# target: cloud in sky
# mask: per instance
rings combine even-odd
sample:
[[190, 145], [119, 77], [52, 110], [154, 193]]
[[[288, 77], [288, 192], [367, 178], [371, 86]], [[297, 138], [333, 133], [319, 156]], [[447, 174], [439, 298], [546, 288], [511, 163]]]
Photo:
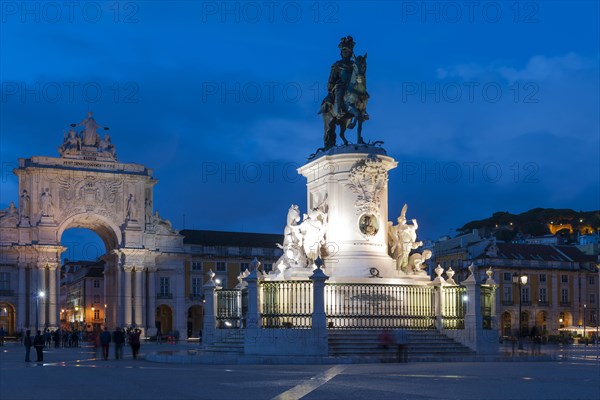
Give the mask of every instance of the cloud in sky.
[[[241, 2], [152, 2], [120, 2], [118, 14], [102, 2], [102, 20], [91, 24], [80, 14], [53, 23], [5, 13], [0, 28], [1, 81], [0, 152], [3, 166], [0, 208], [17, 199], [17, 183], [11, 172], [20, 157], [55, 154], [65, 128], [92, 110], [98, 122], [109, 127], [121, 161], [140, 163], [152, 168], [160, 183], [155, 188], [155, 207], [178, 228], [189, 228], [281, 232], [290, 203], [305, 205], [305, 181], [294, 172], [322, 142], [322, 123], [317, 111], [325, 92], [330, 65], [338, 59], [338, 38], [352, 33], [357, 42], [356, 53], [369, 53], [368, 80], [370, 121], [365, 123], [364, 134], [367, 140], [384, 140], [386, 151], [400, 163], [390, 174], [390, 220], [395, 220], [405, 202], [409, 204], [409, 218], [418, 218], [420, 236], [433, 239], [474, 219], [481, 219], [498, 210], [521, 212], [536, 207], [563, 207], [586, 210], [599, 208], [599, 70], [597, 2], [541, 2], [516, 14], [506, 3], [493, 2], [503, 9], [500, 20], [494, 22], [478, 8], [470, 22], [466, 8], [462, 19], [454, 23], [444, 2], [427, 3], [430, 8], [438, 6], [438, 16], [421, 12], [424, 2], [283, 2], [272, 16], [263, 3], [254, 3], [263, 14], [253, 23], [250, 7]], [[303, 11], [297, 21], [291, 12], [295, 6]]]

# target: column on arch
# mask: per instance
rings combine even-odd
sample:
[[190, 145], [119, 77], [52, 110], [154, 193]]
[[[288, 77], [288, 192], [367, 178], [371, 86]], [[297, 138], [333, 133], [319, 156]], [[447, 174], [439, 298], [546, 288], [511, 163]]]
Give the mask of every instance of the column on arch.
[[146, 308], [147, 316], [147, 323], [146, 328], [151, 334], [155, 332], [156, 326], [156, 275], [157, 267], [147, 267], [147, 274], [147, 310]]
[[134, 299], [135, 299], [134, 303], [135, 311], [134, 315], [136, 327], [143, 327], [144, 325], [142, 310], [143, 310], [143, 301], [144, 297], [143, 288], [143, 274], [144, 270], [143, 266], [136, 266], [134, 270], [135, 271], [134, 276], [135, 288]]
[[123, 266], [124, 276], [124, 325], [127, 327], [133, 325], [132, 314], [132, 281], [131, 283], [132, 276], [133, 266]]
[[25, 331], [28, 326], [27, 323], [27, 298], [30, 296], [26, 288], [26, 275], [28, 271], [26, 263], [19, 263], [17, 271], [18, 273], [18, 291], [17, 298], [16, 326], [18, 331]]
[[[42, 330], [45, 328], [46, 322], [46, 307], [48, 295], [48, 291], [46, 287], [46, 262], [42, 262], [37, 264], [38, 272], [38, 286], [35, 291], [37, 319], [33, 323], [39, 322], [38, 328]], [[43, 296], [40, 294], [43, 293]]]
[[57, 322], [57, 305], [59, 302], [59, 296], [57, 280], [58, 263], [48, 263], [48, 291], [47, 295], [48, 309], [48, 326], [55, 328], [59, 326]]

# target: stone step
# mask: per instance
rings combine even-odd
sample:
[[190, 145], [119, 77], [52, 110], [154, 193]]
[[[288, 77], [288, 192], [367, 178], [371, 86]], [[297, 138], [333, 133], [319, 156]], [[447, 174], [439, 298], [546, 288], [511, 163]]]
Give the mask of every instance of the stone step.
[[[388, 349], [379, 348], [379, 335], [382, 330], [329, 330], [329, 356], [338, 356], [366, 358], [383, 362], [395, 357], [397, 349], [394, 345]], [[405, 330], [404, 334], [407, 341], [405, 350], [408, 361], [449, 360], [474, 356], [475, 352], [434, 330], [417, 331], [413, 330]]]

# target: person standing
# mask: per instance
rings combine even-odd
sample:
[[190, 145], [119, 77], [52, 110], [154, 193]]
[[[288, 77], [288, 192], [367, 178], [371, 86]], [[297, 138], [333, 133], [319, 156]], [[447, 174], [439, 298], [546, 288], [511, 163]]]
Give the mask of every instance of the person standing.
[[26, 336], [24, 337], [23, 344], [24, 344], [26, 353], [25, 354], [25, 362], [31, 362], [30, 357], [30, 353], [33, 342], [31, 335], [31, 331], [27, 329], [26, 333]]
[[0, 346], [4, 346], [4, 340], [6, 332], [5, 331], [3, 327], [0, 327]]
[[43, 362], [43, 349], [45, 345], [45, 339], [40, 330], [38, 330], [36, 335], [33, 340], [33, 346], [35, 347], [37, 355], [37, 362]]
[[134, 332], [131, 333], [129, 337], [129, 343], [132, 349], [132, 354], [134, 359], [137, 359], [137, 357], [140, 347], [140, 336], [141, 332], [139, 329], [135, 329]]
[[113, 341], [115, 344], [115, 359], [118, 360], [123, 359], [123, 346], [125, 342], [125, 335], [121, 328], [117, 327], [113, 333]]
[[103, 332], [100, 335], [100, 342], [102, 350], [102, 352], [104, 360], [108, 360], [110, 341], [111, 343], [111, 335], [107, 328], [105, 327]]

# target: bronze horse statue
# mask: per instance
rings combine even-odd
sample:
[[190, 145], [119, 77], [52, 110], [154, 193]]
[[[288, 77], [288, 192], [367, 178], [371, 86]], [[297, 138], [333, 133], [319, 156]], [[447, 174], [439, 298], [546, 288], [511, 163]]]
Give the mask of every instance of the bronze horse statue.
[[344, 102], [343, 106], [344, 114], [339, 116], [333, 114], [333, 106], [327, 97], [323, 102], [318, 114], [322, 114], [325, 133], [323, 151], [336, 146], [336, 126], [340, 127], [339, 135], [342, 140], [344, 145], [348, 144], [345, 134], [346, 129], [353, 129], [356, 125], [357, 129], [357, 144], [365, 144], [362, 135], [362, 122], [369, 119], [366, 109], [369, 96], [366, 86], [367, 53], [363, 56], [356, 56], [351, 79], [344, 97]]

